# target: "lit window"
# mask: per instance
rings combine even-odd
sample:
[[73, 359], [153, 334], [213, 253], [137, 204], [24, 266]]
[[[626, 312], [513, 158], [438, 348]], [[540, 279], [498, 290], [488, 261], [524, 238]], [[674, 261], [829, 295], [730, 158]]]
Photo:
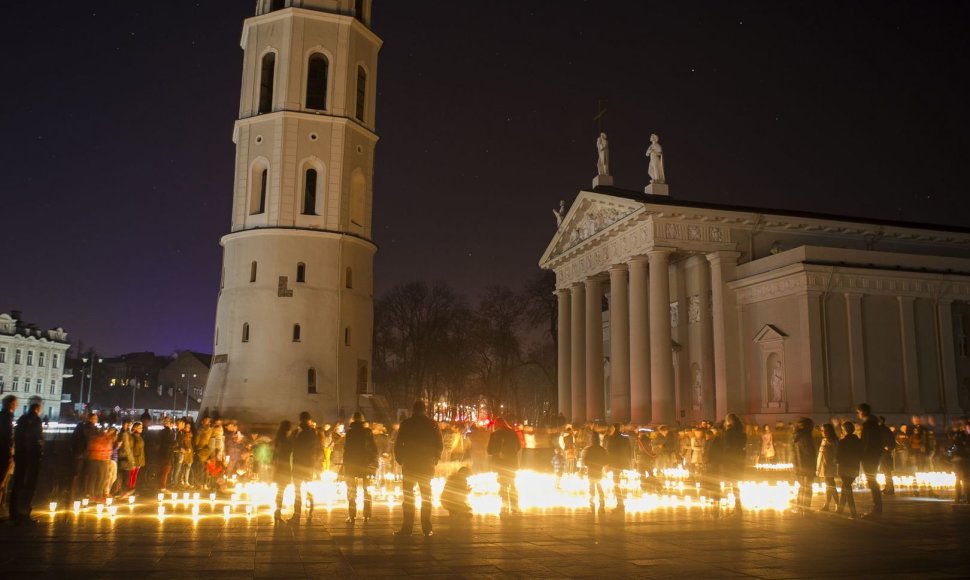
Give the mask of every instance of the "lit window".
[[293, 342], [300, 342], [301, 338], [301, 328], [300, 324], [294, 324], [292, 334], [292, 338]]
[[262, 114], [271, 112], [273, 105], [273, 96], [275, 76], [275, 65], [276, 55], [272, 52], [268, 52], [263, 56], [261, 64], [260, 86], [259, 101], [257, 113]]
[[242, 333], [242, 342], [249, 342], [250, 334], [250, 327], [248, 323], [244, 323]]
[[322, 54], [316, 53], [311, 55], [308, 62], [307, 73], [306, 106], [308, 109], [323, 110], [327, 108], [328, 73], [329, 65], [327, 58]]

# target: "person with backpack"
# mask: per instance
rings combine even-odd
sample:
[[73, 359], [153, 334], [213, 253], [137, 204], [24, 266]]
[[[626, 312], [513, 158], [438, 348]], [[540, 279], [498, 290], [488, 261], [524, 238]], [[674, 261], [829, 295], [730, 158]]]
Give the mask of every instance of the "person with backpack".
[[362, 484], [364, 492], [364, 500], [363, 511], [364, 523], [368, 522], [372, 514], [372, 498], [367, 485], [376, 473], [378, 458], [378, 451], [372, 431], [365, 423], [363, 414], [355, 411], [346, 435], [343, 466], [343, 471], [347, 489], [348, 513], [346, 523], [353, 524], [356, 520], [358, 483]]
[[501, 513], [505, 515], [513, 515], [518, 513], [519, 506], [517, 490], [515, 486], [515, 478], [519, 463], [519, 453], [522, 446], [517, 434], [503, 418], [496, 418], [494, 429], [489, 438], [488, 451], [490, 466], [498, 473], [499, 493], [503, 503]]
[[394, 534], [399, 537], [408, 537], [412, 534], [415, 518], [415, 501], [414, 488], [417, 487], [422, 499], [421, 514], [422, 531], [426, 538], [433, 534], [431, 517], [433, 498], [431, 490], [431, 480], [443, 448], [442, 438], [437, 423], [427, 416], [425, 403], [419, 399], [413, 404], [411, 417], [403, 421], [400, 425], [394, 445], [395, 460], [402, 465], [402, 477], [403, 499], [402, 506], [403, 518], [402, 527]]

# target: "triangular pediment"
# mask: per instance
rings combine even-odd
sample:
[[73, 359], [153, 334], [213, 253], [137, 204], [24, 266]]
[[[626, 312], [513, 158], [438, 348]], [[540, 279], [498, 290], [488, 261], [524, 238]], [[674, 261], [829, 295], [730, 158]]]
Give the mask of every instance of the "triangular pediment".
[[783, 340], [789, 336], [773, 325], [767, 323], [758, 333], [753, 340], [756, 343], [761, 343], [778, 341]]
[[643, 207], [642, 203], [633, 200], [587, 191], [581, 191], [563, 218], [562, 222], [540, 261], [541, 266], [554, 257], [610, 228], [610, 227]]

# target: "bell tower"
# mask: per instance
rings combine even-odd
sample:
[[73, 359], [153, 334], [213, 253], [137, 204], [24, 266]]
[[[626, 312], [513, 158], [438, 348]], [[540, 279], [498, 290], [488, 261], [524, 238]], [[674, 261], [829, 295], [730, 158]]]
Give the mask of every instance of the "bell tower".
[[202, 405], [222, 415], [253, 423], [274, 423], [309, 410], [318, 420], [333, 420], [356, 411], [359, 395], [369, 391], [373, 332], [373, 285], [372, 198], [374, 153], [378, 138], [375, 129], [377, 59], [382, 42], [369, 28], [371, 0], [258, 0], [255, 16], [245, 21], [241, 41], [244, 59], [239, 116], [233, 131], [236, 154], [231, 232], [222, 238], [224, 257], [216, 319], [213, 362]]

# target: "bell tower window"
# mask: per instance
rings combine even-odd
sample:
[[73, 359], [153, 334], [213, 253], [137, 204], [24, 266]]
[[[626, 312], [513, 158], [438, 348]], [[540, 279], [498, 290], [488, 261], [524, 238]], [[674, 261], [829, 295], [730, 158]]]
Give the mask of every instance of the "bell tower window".
[[327, 110], [328, 73], [329, 67], [327, 57], [320, 53], [315, 53], [309, 57], [307, 70], [306, 109], [323, 110]]
[[259, 102], [257, 113], [262, 114], [271, 112], [273, 107], [273, 98], [275, 75], [276, 56], [274, 52], [267, 52], [263, 57], [261, 63]]
[[315, 368], [310, 367], [308, 370], [307, 376], [308, 380], [308, 394], [317, 394], [316, 377], [316, 373]]
[[271, 11], [275, 11], [283, 9], [285, 6], [285, 0], [271, 0]]
[[305, 283], [306, 277], [306, 265], [303, 263], [298, 263], [297, 267], [296, 280], [297, 283]]
[[293, 342], [301, 342], [301, 324], [294, 324], [292, 334], [292, 338]]
[[317, 201], [318, 173], [316, 169], [310, 168], [305, 171], [305, 179], [303, 206], [302, 215], [317, 215], [316, 209]]
[[358, 121], [365, 122], [365, 118], [367, 91], [367, 74], [365, 70], [362, 66], [358, 66], [357, 70], [356, 91], [356, 103], [355, 116]]
[[257, 215], [265, 212], [268, 184], [268, 169], [264, 166], [255, 166], [251, 178], [251, 184], [250, 215]]
[[258, 265], [256, 261], [251, 261], [250, 283], [254, 283], [256, 282], [257, 274], [257, 269]]
[[242, 331], [242, 342], [246, 343], [249, 342], [250, 336], [250, 328], [249, 323], [244, 323]]

